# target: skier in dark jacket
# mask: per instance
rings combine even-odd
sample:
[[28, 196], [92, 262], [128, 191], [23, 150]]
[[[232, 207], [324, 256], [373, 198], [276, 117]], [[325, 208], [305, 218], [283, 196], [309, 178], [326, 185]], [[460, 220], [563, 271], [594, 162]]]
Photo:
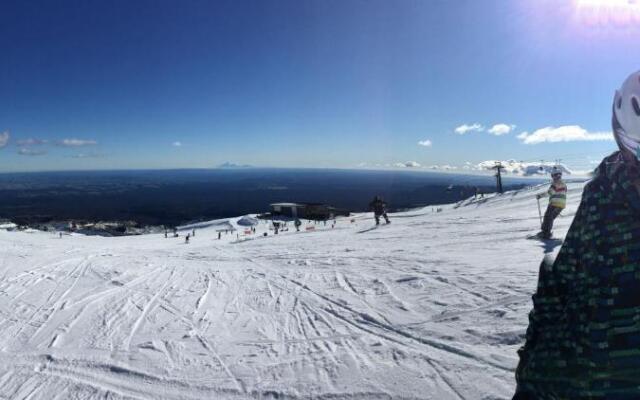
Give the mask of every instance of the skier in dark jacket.
[[614, 99], [612, 123], [614, 134], [620, 150], [604, 159], [595, 172], [594, 178], [585, 187], [581, 203], [555, 262], [543, 262], [540, 268], [537, 291], [533, 297], [533, 309], [530, 313], [525, 345], [519, 350], [520, 362], [516, 371], [517, 390], [514, 399], [575, 399], [606, 400], [640, 399], [640, 242], [640, 91], [640, 71], [630, 76]]
[[386, 209], [387, 205], [380, 196], [375, 196], [373, 200], [369, 205], [370, 211], [371, 209], [374, 213], [375, 220], [377, 225], [379, 225], [381, 215], [385, 220], [388, 225], [390, 222], [389, 218], [388, 218]]

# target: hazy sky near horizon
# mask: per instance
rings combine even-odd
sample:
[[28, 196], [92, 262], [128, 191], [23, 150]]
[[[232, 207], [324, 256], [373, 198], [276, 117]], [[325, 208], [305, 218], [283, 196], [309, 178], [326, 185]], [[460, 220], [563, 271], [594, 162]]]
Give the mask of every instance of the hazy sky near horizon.
[[570, 166], [583, 170], [616, 148], [610, 137], [610, 109], [614, 92], [630, 72], [640, 69], [640, 4], [615, 0], [616, 6], [603, 9], [596, 0], [569, 0], [353, 1], [349, 0], [279, 1], [20, 1], [0, 3], [0, 171], [135, 168], [199, 168], [226, 162], [277, 167], [374, 167], [414, 161], [423, 165], [462, 165], [495, 159], [542, 160], [562, 159]]

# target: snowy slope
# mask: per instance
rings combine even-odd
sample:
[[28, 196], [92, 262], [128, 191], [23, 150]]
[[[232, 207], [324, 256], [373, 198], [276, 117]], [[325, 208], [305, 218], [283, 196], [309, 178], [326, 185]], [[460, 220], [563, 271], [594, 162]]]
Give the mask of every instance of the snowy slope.
[[[539, 263], [545, 253], [559, 248], [523, 238], [539, 226], [535, 194], [547, 188], [541, 187], [443, 207], [439, 214], [434, 207], [393, 215], [391, 225], [373, 229], [371, 215], [339, 220], [336, 227], [316, 225], [314, 230], [297, 233], [293, 231], [262, 237], [268, 226], [258, 225], [258, 235], [228, 234], [217, 240], [217, 229], [236, 225], [234, 220], [200, 224], [189, 245], [182, 237], [165, 239], [163, 234], [113, 238], [0, 231], [0, 399], [104, 398], [175, 399], [509, 399], [514, 389], [513, 373], [526, 326]], [[570, 184], [568, 208], [557, 222], [556, 236], [565, 235], [578, 204], [583, 184]]]

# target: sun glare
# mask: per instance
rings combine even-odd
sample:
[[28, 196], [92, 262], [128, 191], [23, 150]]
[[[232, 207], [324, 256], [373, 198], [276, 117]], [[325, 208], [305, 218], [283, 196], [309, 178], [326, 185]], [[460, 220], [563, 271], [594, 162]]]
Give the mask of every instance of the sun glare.
[[640, 23], [640, 0], [575, 0], [576, 9], [580, 18], [587, 23], [597, 25], [612, 25], [620, 27], [635, 27], [631, 25]]
[[632, 6], [637, 2], [626, 0], [577, 0], [578, 5], [585, 6]]

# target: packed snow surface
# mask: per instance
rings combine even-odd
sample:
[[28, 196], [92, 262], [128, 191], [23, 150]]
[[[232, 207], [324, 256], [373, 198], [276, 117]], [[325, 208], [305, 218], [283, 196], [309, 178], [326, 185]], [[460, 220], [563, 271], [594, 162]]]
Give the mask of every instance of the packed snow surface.
[[[337, 220], [336, 226], [305, 222], [300, 233], [291, 226], [277, 236], [261, 221], [256, 234], [236, 224], [237, 219], [195, 225], [196, 234], [187, 245], [183, 237], [190, 231], [183, 227], [177, 239], [159, 234], [112, 238], [32, 232], [0, 232], [0, 399], [17, 399], [509, 399], [513, 393], [518, 346], [522, 345], [539, 265], [545, 253], [556, 253], [561, 241], [542, 242], [525, 238], [540, 227], [535, 194], [546, 190], [545, 186], [474, 200], [391, 215], [392, 224], [375, 228], [370, 213]], [[557, 221], [556, 236], [563, 237], [576, 211], [583, 184], [569, 184], [569, 207]], [[239, 229], [226, 235], [222, 229]]]

